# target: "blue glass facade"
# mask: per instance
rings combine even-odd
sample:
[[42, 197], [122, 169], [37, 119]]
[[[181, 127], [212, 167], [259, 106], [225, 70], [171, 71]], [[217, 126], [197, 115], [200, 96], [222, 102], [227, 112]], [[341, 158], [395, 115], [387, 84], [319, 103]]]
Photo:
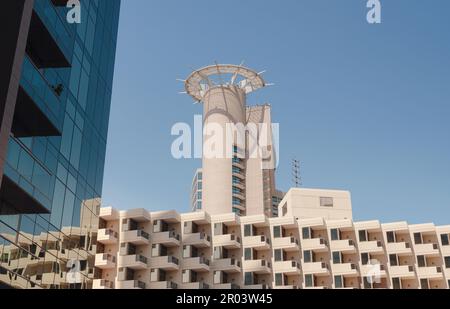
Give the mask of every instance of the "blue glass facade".
[[[101, 199], [106, 146], [114, 67], [120, 5], [120, 0], [81, 0], [81, 24], [69, 24], [66, 19], [69, 9], [53, 0], [34, 0], [29, 36], [20, 76], [18, 101], [12, 131], [9, 138], [6, 159], [4, 163], [2, 189], [5, 193], [0, 206], [0, 281], [2, 285], [24, 288], [36, 287], [49, 288], [90, 288], [95, 277], [94, 260], [97, 248], [96, 237], [98, 226], [98, 215]], [[11, 188], [24, 195], [23, 199], [15, 200]], [[18, 108], [25, 110], [22, 114], [35, 111], [33, 115], [19, 116]], [[35, 119], [45, 119], [35, 126], [31, 125]], [[51, 44], [40, 44], [48, 39]], [[33, 109], [25, 109], [29, 105]]]

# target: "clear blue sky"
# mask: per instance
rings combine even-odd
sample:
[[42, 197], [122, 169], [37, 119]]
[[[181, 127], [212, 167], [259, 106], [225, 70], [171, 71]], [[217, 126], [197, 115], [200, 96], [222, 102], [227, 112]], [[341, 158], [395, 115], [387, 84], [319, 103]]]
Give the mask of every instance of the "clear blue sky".
[[172, 160], [170, 149], [173, 138], [169, 132], [175, 122], [193, 122], [193, 115], [201, 113], [201, 106], [194, 105], [188, 96], [177, 94], [183, 87], [175, 78], [185, 78], [192, 70], [215, 62], [239, 64], [244, 59], [247, 66], [259, 71], [267, 68], [266, 79], [276, 85], [249, 97], [249, 104], [269, 102], [273, 107], [273, 120], [280, 123], [281, 137], [280, 166], [277, 172], [277, 186], [286, 191], [291, 185], [291, 157], [302, 160], [303, 187], [345, 189], [352, 191], [354, 217], [358, 220], [378, 219], [384, 222], [406, 220], [412, 223], [434, 222], [438, 224], [450, 224], [450, 17], [450, 0], [382, 0], [382, 25], [369, 25], [366, 21], [366, 0], [326, 1], [270, 0], [187, 1], [175, 0], [122, 0], [122, 6], [103, 195], [105, 204], [124, 209], [143, 207], [152, 210], [175, 209], [182, 212], [188, 212], [191, 181], [195, 169], [202, 164], [197, 160]]

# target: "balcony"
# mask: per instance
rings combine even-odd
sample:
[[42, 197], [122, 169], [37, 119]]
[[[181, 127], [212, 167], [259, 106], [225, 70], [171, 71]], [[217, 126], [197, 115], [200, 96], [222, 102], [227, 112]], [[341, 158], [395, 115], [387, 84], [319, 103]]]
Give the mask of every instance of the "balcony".
[[350, 263], [344, 263], [340, 264], [333, 264], [332, 263], [331, 268], [333, 275], [340, 275], [353, 276], [357, 276], [358, 274], [358, 270], [356, 264]]
[[193, 270], [199, 272], [199, 271], [208, 272], [210, 269], [209, 264], [210, 266], [210, 264], [209, 260], [203, 257], [194, 257], [190, 258], [187, 258], [183, 259], [182, 264], [182, 268], [186, 270]]
[[329, 269], [327, 263], [323, 262], [313, 262], [309, 263], [303, 263], [303, 267], [302, 267], [304, 275], [305, 274], [324, 275], [328, 275], [329, 273]]
[[354, 243], [353, 240], [347, 239], [343, 240], [337, 240], [331, 241], [330, 247], [332, 251], [339, 251], [345, 253], [354, 253], [356, 252], [356, 248]]
[[243, 268], [245, 272], [252, 272], [256, 274], [270, 274], [271, 272], [271, 263], [265, 260], [250, 260], [246, 261], [243, 261]]
[[228, 235], [220, 235], [214, 236], [214, 245], [217, 246], [221, 246], [227, 249], [239, 249], [241, 246], [241, 242], [240, 238], [235, 235], [231, 234], [226, 234]]
[[98, 232], [97, 237], [97, 241], [102, 244], [107, 245], [115, 244], [118, 243], [118, 233], [114, 231], [111, 229], [99, 229]]
[[359, 242], [358, 244], [358, 248], [360, 252], [371, 253], [384, 253], [384, 250], [381, 241], [365, 241], [363, 242]]
[[100, 207], [99, 217], [107, 221], [118, 220], [119, 218], [119, 216], [118, 211], [111, 207], [102, 207], [101, 209]]
[[147, 233], [141, 230], [133, 230], [129, 231], [123, 232], [121, 234], [121, 242], [126, 243], [130, 243], [136, 245], [149, 245], [150, 241], [150, 235]]
[[436, 256], [440, 256], [440, 253], [438, 244], [428, 243], [426, 244], [415, 244], [413, 248], [416, 255]]
[[312, 239], [303, 239], [301, 243], [303, 251], [312, 250], [316, 252], [327, 252], [328, 250], [327, 242], [325, 239], [321, 238], [314, 238]]
[[180, 235], [173, 231], [168, 231], [164, 232], [152, 233], [153, 240], [153, 244], [162, 244], [167, 247], [172, 247], [179, 246], [180, 244]]
[[178, 286], [175, 282], [169, 281], [161, 281], [157, 282], [152, 282], [149, 284], [149, 288], [152, 289], [177, 289], [178, 287]]
[[440, 267], [434, 266], [430, 266], [428, 267], [418, 267], [416, 268], [417, 272], [417, 276], [421, 279], [442, 279], [443, 277], [442, 268]]
[[117, 281], [118, 289], [146, 289], [146, 283], [138, 280], [127, 280], [125, 281]]
[[174, 271], [179, 269], [179, 261], [176, 257], [170, 256], [164, 256], [160, 257], [152, 257], [150, 260], [150, 267], [156, 269], [160, 269], [168, 271]]
[[273, 249], [282, 249], [286, 251], [286, 252], [299, 251], [300, 249], [298, 240], [294, 237], [283, 237], [281, 238], [274, 238], [273, 241]]
[[103, 279], [94, 279], [93, 282], [93, 289], [114, 289], [114, 282]]
[[298, 289], [299, 289], [299, 287], [295, 285], [284, 285], [280, 286], [274, 286], [273, 289], [283, 290]]
[[252, 290], [250, 289], [260, 290], [271, 289], [270, 285], [264, 284], [255, 284], [253, 285], [245, 285], [244, 288], [246, 289], [248, 289]]
[[210, 289], [210, 286], [207, 284], [203, 282], [193, 282], [189, 283], [183, 283], [182, 285], [182, 289], [192, 290], [203, 289]]
[[34, 61], [38, 64], [39, 68], [55, 68], [70, 67], [70, 55], [72, 38], [67, 23], [63, 18], [49, 2], [49, 0], [35, 1], [30, 27], [30, 31], [27, 44], [27, 53], [31, 55]]
[[116, 266], [116, 257], [110, 254], [105, 254], [101, 253], [95, 255], [95, 266], [100, 269], [114, 269]]
[[241, 265], [240, 261], [235, 259], [229, 258], [225, 259], [221, 259], [215, 260], [213, 261], [211, 266], [212, 270], [217, 271], [222, 271], [226, 273], [237, 273], [241, 272]]
[[381, 264], [377, 264], [371, 265], [372, 264], [367, 264], [365, 265], [361, 265], [360, 268], [360, 273], [361, 277], [367, 277], [378, 276], [382, 278], [385, 278], [387, 275], [385, 266]]
[[141, 255], [127, 255], [125, 256], [119, 256], [119, 260], [118, 258], [119, 264], [119, 268], [124, 267], [136, 270], [144, 270], [148, 268], [148, 265], [147, 258]]
[[300, 263], [296, 261], [275, 261], [273, 265], [273, 272], [276, 273], [283, 273], [287, 275], [297, 275], [301, 273], [300, 267]]
[[403, 242], [399, 242], [397, 243], [387, 243], [386, 246], [386, 250], [388, 254], [407, 255], [413, 254], [409, 243]]
[[244, 237], [243, 239], [243, 243], [244, 247], [248, 248], [252, 248], [256, 250], [267, 250], [271, 248], [269, 239], [265, 236], [261, 235], [263, 236], [252, 236]]
[[211, 238], [210, 236], [205, 234], [206, 233], [195, 233], [191, 234], [185, 234], [183, 238], [183, 244], [186, 245], [191, 245], [197, 248], [203, 248], [210, 247], [211, 243]]
[[240, 286], [236, 284], [232, 283], [224, 283], [220, 284], [214, 284], [213, 288], [215, 289], [224, 290], [229, 290], [240, 289]]
[[414, 267], [409, 265], [404, 265], [402, 266], [390, 266], [389, 269], [389, 274], [391, 278], [398, 277], [398, 278], [409, 279], [413, 279], [416, 277], [415, 274]]

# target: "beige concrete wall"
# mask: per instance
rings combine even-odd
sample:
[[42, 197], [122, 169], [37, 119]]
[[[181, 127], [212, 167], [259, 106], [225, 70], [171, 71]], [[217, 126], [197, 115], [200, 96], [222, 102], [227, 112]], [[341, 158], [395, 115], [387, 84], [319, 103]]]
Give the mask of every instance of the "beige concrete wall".
[[[350, 192], [346, 191], [331, 190], [313, 189], [293, 188], [287, 192], [284, 198], [280, 203], [279, 208], [279, 216], [283, 216], [283, 212], [287, 216], [293, 216], [297, 218], [319, 218], [319, 217], [327, 219], [352, 219], [352, 209]], [[321, 206], [321, 198], [330, 198], [334, 201], [332, 207]]]

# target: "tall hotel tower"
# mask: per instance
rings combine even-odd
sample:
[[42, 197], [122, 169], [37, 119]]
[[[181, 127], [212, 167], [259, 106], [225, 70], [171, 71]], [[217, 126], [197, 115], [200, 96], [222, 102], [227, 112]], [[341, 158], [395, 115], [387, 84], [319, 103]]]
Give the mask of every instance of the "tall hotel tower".
[[186, 93], [193, 97], [195, 101], [203, 103], [203, 139], [202, 188], [193, 185], [193, 194], [196, 205], [192, 205], [192, 209], [203, 210], [211, 214], [224, 214], [232, 211], [239, 215], [249, 215], [264, 214], [271, 216], [273, 212], [272, 199], [276, 194], [274, 174], [276, 158], [273, 143], [271, 116], [271, 109], [270, 105], [252, 106], [246, 106], [246, 96], [251, 93], [267, 86], [261, 74], [243, 66], [231, 65], [213, 65], [198, 70], [192, 73], [185, 82]]

